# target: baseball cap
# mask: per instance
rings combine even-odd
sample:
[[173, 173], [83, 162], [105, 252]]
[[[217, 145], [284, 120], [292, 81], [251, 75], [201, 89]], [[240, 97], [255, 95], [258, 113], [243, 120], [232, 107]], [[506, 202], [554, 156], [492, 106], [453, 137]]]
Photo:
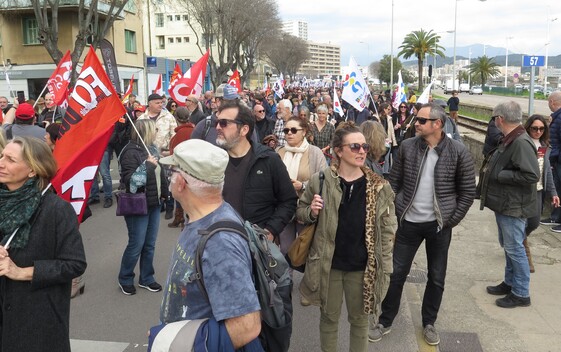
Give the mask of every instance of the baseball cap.
[[223, 99], [226, 100], [234, 100], [239, 98], [240, 97], [238, 93], [236, 88], [230, 85], [225, 85], [223, 89]]
[[154, 94], [150, 94], [148, 98], [148, 102], [152, 101], [153, 100], [160, 100], [164, 98], [161, 95], [153, 93]]
[[173, 155], [168, 156], [160, 159], [159, 162], [164, 165], [176, 166], [186, 173], [199, 180], [212, 184], [218, 184], [224, 181], [225, 171], [229, 161], [228, 153], [223, 149], [213, 145], [203, 140], [195, 139], [190, 139], [179, 144], [175, 147]]
[[21, 103], [16, 110], [15, 116], [20, 119], [23, 120], [27, 120], [31, 119], [35, 117], [35, 111], [32, 105], [27, 103]]
[[214, 96], [219, 98], [223, 98], [224, 94], [224, 92], [223, 90], [226, 85], [227, 84], [220, 84], [216, 89]]
[[134, 112], [135, 111], [145, 112], [146, 108], [142, 105], [138, 105], [134, 108]]

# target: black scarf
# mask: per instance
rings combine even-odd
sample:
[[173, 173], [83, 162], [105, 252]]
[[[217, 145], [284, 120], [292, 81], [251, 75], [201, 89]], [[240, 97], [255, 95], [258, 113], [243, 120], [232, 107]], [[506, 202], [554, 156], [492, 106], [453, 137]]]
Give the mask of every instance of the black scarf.
[[0, 185], [0, 234], [1, 244], [5, 245], [12, 233], [19, 228], [17, 233], [12, 240], [10, 244], [10, 248], [23, 248], [27, 245], [31, 228], [30, 220], [40, 204], [41, 196], [41, 191], [38, 186], [38, 182], [36, 178], [31, 178], [25, 182], [23, 186], [13, 191], [9, 191], [5, 185]]

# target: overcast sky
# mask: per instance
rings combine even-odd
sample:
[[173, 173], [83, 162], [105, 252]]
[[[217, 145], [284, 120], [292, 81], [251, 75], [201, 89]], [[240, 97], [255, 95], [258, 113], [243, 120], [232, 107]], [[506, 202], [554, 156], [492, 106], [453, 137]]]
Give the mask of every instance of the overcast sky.
[[[304, 20], [308, 22], [308, 40], [337, 44], [341, 45], [341, 59], [343, 67], [347, 65], [350, 55], [354, 56], [359, 65], [365, 65], [369, 62], [377, 60], [391, 51], [392, 1], [394, 5], [394, 55], [396, 55], [405, 35], [415, 30], [432, 30], [441, 36], [440, 44], [446, 48], [453, 48], [454, 34], [445, 32], [454, 30], [454, 9], [457, 1], [457, 47], [481, 44], [504, 48], [508, 45], [509, 52], [537, 55], [546, 55], [548, 12], [551, 43], [548, 49], [549, 57], [561, 54], [561, 6], [558, 1], [544, 0], [533, 1], [529, 0], [432, 0], [344, 0], [340, 1], [278, 0], [281, 20]], [[488, 53], [488, 55], [504, 55], [504, 51], [500, 53]]]

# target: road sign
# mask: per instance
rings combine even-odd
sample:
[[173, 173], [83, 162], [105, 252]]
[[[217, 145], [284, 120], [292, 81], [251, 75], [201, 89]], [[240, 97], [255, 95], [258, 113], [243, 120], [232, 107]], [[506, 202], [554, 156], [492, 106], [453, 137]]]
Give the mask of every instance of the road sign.
[[545, 60], [545, 56], [523, 56], [523, 67], [540, 67], [544, 66]]

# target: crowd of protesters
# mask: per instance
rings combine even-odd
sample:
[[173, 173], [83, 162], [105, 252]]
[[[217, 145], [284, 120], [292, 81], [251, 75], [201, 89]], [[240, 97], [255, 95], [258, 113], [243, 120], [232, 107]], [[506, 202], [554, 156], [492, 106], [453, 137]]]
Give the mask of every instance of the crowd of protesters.
[[[424, 338], [429, 345], [437, 345], [440, 340], [435, 324], [443, 293], [448, 251], [452, 230], [464, 217], [476, 194], [473, 163], [459, 136], [455, 120], [449, 117], [440, 105], [419, 103], [414, 92], [410, 92], [409, 100], [393, 104], [390, 92], [372, 91], [368, 107], [360, 111], [341, 99], [341, 88], [288, 86], [282, 96], [261, 89], [240, 91], [224, 83], [215, 90], [189, 96], [182, 102], [151, 93], [144, 106], [132, 93], [125, 103], [126, 115], [118, 120], [99, 167], [101, 185], [94, 179], [88, 204], [94, 208], [103, 192], [103, 208], [112, 208], [115, 188], [127, 192], [145, 192], [148, 202], [148, 215], [124, 217], [129, 239], [120, 267], [115, 270], [121, 292], [129, 297], [136, 293], [134, 269], [140, 260], [139, 287], [154, 292], [162, 291], [163, 273], [155, 273], [152, 261], [162, 212], [169, 228], [178, 228], [190, 237], [195, 210], [182, 208], [198, 198], [204, 208], [204, 195], [193, 189], [193, 198], [183, 190], [216, 184], [198, 176], [205, 172], [217, 175], [221, 195], [215, 195], [217, 205], [227, 202], [229, 206], [221, 210], [261, 226], [284, 254], [306, 225], [318, 223], [307, 261], [307, 268], [300, 289], [302, 305], [318, 305], [322, 311], [319, 325], [322, 351], [335, 351], [343, 296], [347, 305], [351, 350], [367, 351], [368, 341], [375, 342], [391, 331], [391, 325], [398, 311], [403, 285], [418, 247], [426, 240], [429, 276], [422, 309]], [[7, 146], [8, 152], [1, 152], [0, 169], [6, 166], [5, 158], [20, 158], [22, 147], [41, 139], [52, 152], [59, 135], [58, 129], [65, 113], [48, 94], [36, 101], [19, 102], [0, 97], [1, 120], [0, 151]], [[497, 136], [486, 150], [492, 156], [503, 134], [516, 130], [519, 135], [529, 133], [528, 156], [537, 147], [549, 162], [549, 145], [546, 120], [536, 115], [522, 129], [518, 116], [510, 116], [510, 110], [498, 106]], [[525, 204], [524, 226], [520, 225], [518, 256], [526, 249], [530, 267], [534, 272], [526, 237], [537, 227], [540, 217], [543, 191], [553, 196], [555, 206], [560, 206], [553, 180], [558, 178], [546, 163], [527, 183], [528, 194], [537, 192], [534, 185], [541, 174], [538, 203]], [[489, 293], [508, 295], [496, 303], [502, 307], [529, 306], [528, 275], [519, 280], [518, 267], [527, 268], [529, 264], [511, 265], [513, 254], [505, 249], [507, 269], [503, 283], [486, 288]], [[83, 293], [84, 283], [80, 277], [85, 267], [82, 245], [73, 237], [76, 252], [67, 261], [73, 268], [62, 273], [53, 290], [69, 289], [68, 297]], [[193, 144], [220, 158], [220, 169], [210, 170], [208, 165], [199, 165], [200, 170], [172, 159], [175, 149], [191, 160], [197, 159], [181, 144], [188, 140], [204, 140]], [[161, 316], [170, 317], [166, 299], [171, 294], [185, 306], [193, 303], [180, 292], [192, 290], [194, 283], [175, 280], [183, 273], [174, 272], [168, 279]], [[28, 178], [22, 177], [15, 186], [0, 177], [0, 196], [37, 181], [36, 172], [31, 166]], [[112, 157], [118, 158], [120, 175], [119, 186], [114, 188], [110, 168]], [[226, 309], [221, 316], [227, 321], [237, 318], [236, 313]], [[342, 114], [336, 113], [333, 104], [335, 94], [341, 102]], [[492, 175], [485, 182], [500, 185], [502, 180]], [[5, 273], [1, 280], [9, 282], [20, 279]], [[0, 270], [6, 250], [0, 245]], [[560, 219], [545, 219], [541, 223], [558, 224]], [[0, 235], [6, 237], [9, 229], [1, 224]], [[199, 317], [214, 317], [205, 308]], [[187, 313], [173, 320], [194, 318]], [[61, 308], [66, 313], [65, 295], [61, 300]], [[75, 280], [60, 286], [62, 278]], [[250, 313], [257, 307], [252, 297]], [[483, 194], [489, 204], [489, 188]], [[506, 236], [498, 220], [501, 238]], [[158, 161], [165, 156], [168, 167]], [[33, 165], [31, 161], [19, 160], [24, 165]], [[21, 280], [32, 280], [28, 273]], [[497, 217], [504, 220], [500, 208]]]

